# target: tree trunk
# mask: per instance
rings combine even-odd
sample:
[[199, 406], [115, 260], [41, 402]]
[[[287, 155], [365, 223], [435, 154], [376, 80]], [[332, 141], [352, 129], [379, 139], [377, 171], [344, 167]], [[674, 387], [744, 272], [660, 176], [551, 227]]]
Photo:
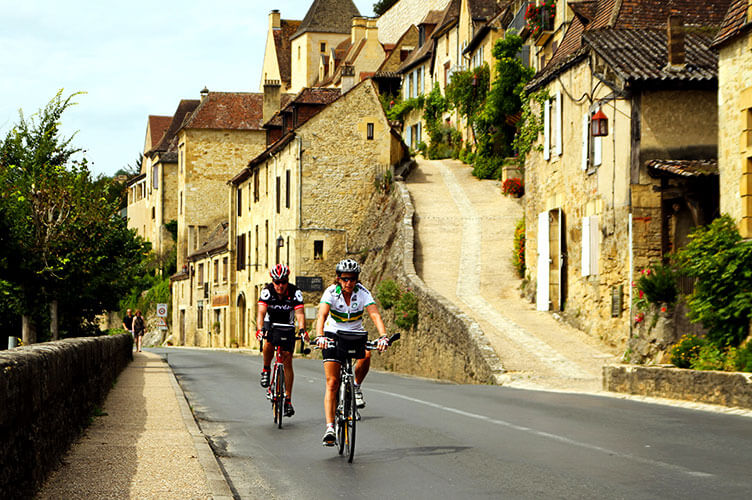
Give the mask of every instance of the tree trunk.
[[22, 315], [22, 340], [24, 345], [30, 345], [37, 342], [36, 335], [36, 330], [30, 315]]
[[58, 306], [58, 302], [56, 299], [51, 301], [49, 305], [50, 311], [50, 330], [51, 340], [55, 341], [59, 339], [59, 327]]

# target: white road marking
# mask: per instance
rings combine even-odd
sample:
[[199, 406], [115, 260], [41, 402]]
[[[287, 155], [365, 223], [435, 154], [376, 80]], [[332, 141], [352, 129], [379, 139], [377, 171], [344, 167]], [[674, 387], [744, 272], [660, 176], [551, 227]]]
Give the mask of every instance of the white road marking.
[[712, 477], [714, 474], [691, 470], [681, 466], [664, 462], [641, 457], [572, 439], [567, 437], [543, 431], [478, 414], [469, 412], [392, 392], [369, 388], [369, 392], [375, 392], [423, 405], [470, 418], [483, 421], [565, 444], [640, 463], [645, 465], [662, 468], [695, 477]]

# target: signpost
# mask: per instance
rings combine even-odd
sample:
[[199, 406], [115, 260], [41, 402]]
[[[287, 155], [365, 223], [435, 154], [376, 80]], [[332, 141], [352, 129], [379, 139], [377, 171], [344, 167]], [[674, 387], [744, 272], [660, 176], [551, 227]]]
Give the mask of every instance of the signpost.
[[158, 303], [156, 307], [156, 316], [162, 318], [163, 318], [167, 317], [168, 305], [169, 304]]
[[166, 320], [162, 317], [158, 317], [157, 320], [157, 325], [158, 329], [163, 330], [167, 330], [168, 328]]

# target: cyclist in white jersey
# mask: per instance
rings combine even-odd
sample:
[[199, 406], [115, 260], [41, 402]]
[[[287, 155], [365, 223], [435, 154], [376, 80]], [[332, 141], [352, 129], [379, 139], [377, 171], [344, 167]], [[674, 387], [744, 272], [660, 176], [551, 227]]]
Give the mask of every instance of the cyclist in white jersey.
[[[325, 290], [320, 302], [316, 328], [318, 345], [322, 348], [326, 380], [326, 390], [324, 402], [326, 429], [323, 439], [323, 444], [332, 447], [335, 443], [334, 419], [341, 364], [343, 360], [337, 357], [336, 349], [328, 347], [328, 338], [333, 338], [337, 330], [356, 331], [363, 331], [363, 313], [368, 313], [380, 336], [378, 340], [378, 350], [383, 352], [388, 345], [385, 327], [372, 295], [359, 281], [360, 265], [352, 259], [344, 259], [337, 264], [336, 269], [337, 277], [335, 282]], [[357, 361], [355, 365], [355, 391], [357, 407], [362, 408], [365, 404], [360, 386], [370, 367], [370, 351], [366, 351], [366, 357]]]

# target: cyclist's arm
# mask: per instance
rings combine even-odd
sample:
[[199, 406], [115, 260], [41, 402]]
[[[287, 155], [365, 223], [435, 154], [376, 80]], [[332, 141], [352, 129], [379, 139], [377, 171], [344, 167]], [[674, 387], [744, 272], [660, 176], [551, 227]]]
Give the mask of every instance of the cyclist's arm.
[[266, 315], [268, 307], [266, 303], [259, 302], [257, 306], [257, 320], [256, 322], [257, 330], [263, 329], [264, 319]]
[[305, 322], [305, 317], [304, 308], [301, 304], [301, 306], [296, 308], [295, 311], [295, 317], [298, 327], [299, 330], [305, 330], [306, 323]]
[[369, 304], [365, 309], [368, 313], [372, 320], [380, 336], [387, 336], [386, 330], [384, 324], [377, 307], [376, 304]]
[[316, 328], [316, 336], [319, 337], [324, 335], [324, 325], [329, 314], [330, 310], [330, 305], [322, 301], [319, 305]]

